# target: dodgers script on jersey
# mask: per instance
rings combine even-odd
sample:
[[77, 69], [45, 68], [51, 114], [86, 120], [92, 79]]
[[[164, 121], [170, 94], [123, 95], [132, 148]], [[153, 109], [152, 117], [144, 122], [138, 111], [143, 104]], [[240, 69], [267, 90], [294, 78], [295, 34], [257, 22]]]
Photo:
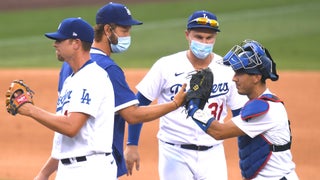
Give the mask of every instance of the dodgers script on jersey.
[[114, 97], [113, 88], [109, 78], [107, 72], [100, 67], [95, 62], [89, 61], [75, 74], [71, 74], [64, 82], [63, 88], [59, 94], [56, 113], [66, 115], [71, 112], [81, 112], [90, 115], [90, 117], [75, 137], [71, 138], [55, 132], [54, 140], [53, 144], [52, 157], [59, 159], [80, 156], [102, 153], [112, 152], [112, 142], [114, 118]]
[[[187, 83], [187, 90], [189, 89], [190, 73], [195, 73], [194, 68], [187, 58], [186, 51], [183, 51], [178, 53], [161, 58], [155, 63], [142, 81], [136, 87], [144, 96], [150, 100], [158, 99], [158, 103], [161, 103], [171, 101], [182, 86], [183, 83]], [[234, 73], [231, 68], [216, 62], [222, 60], [221, 56], [214, 54], [214, 58], [209, 66], [214, 74], [214, 83], [210, 98], [205, 106], [204, 110], [210, 111], [213, 116], [218, 120], [222, 122], [226, 117], [228, 112], [227, 107], [230, 107], [232, 110], [241, 108], [247, 100], [247, 98], [238, 94], [236, 87], [232, 79]], [[192, 119], [185, 120], [187, 115], [182, 107], [160, 118], [160, 129], [157, 136], [161, 141], [179, 144], [188, 143], [210, 146], [219, 144], [223, 141], [218, 141], [208, 135], [194, 123]]]

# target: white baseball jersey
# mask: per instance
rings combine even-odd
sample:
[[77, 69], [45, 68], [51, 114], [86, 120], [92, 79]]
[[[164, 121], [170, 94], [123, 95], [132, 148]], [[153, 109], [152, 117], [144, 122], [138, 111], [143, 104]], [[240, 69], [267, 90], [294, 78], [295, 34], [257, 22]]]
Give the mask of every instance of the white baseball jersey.
[[[287, 144], [290, 140], [290, 131], [288, 123], [288, 118], [286, 110], [282, 103], [276, 102], [268, 101], [269, 105], [269, 109], [265, 115], [259, 116], [253, 118], [247, 121], [242, 120], [240, 116], [234, 117], [232, 120], [242, 131], [252, 138], [253, 138], [261, 134], [272, 144], [277, 145], [282, 145]], [[290, 175], [285, 177], [289, 180], [297, 180], [298, 178], [295, 172], [295, 164], [292, 160], [292, 155], [290, 150], [285, 150], [287, 151], [273, 152], [268, 162], [255, 178], [256, 179], [280, 179], [284, 176], [279, 176], [279, 174], [287, 174]], [[262, 94], [272, 94], [268, 89]]]
[[[184, 82], [188, 84], [187, 91], [189, 87], [190, 73], [195, 73], [194, 68], [187, 58], [187, 51], [183, 51], [162, 58], [157, 61], [136, 88], [149, 100], [153, 100], [157, 99], [159, 103], [167, 102], [171, 101]], [[210, 112], [222, 123], [227, 115], [227, 106], [233, 110], [241, 108], [247, 100], [247, 96], [242, 96], [238, 94], [235, 84], [232, 80], [234, 73], [231, 68], [216, 62], [222, 60], [221, 56], [214, 54], [214, 58], [209, 65], [214, 75], [214, 84], [210, 98], [204, 109]], [[162, 141], [177, 144], [192, 144], [210, 146], [218, 144], [222, 142], [216, 140], [207, 134], [201, 129], [195, 123], [190, 117], [186, 120], [187, 114], [183, 107], [176, 110], [165, 115], [160, 118], [160, 128], [157, 136]]]
[[57, 102], [57, 114], [66, 115], [71, 112], [79, 112], [91, 115], [87, 121], [76, 136], [72, 138], [56, 132], [54, 137], [52, 153], [53, 158], [59, 159], [96, 154], [103, 153], [112, 152], [113, 124], [114, 126], [114, 97], [113, 88], [107, 72], [100, 67], [95, 62], [89, 61], [75, 74], [71, 74], [65, 81]]
[[[187, 113], [184, 106], [161, 117], [159, 122], [160, 126], [159, 131], [157, 136], [159, 140], [159, 173], [160, 179], [214, 179], [227, 180], [227, 169], [225, 156], [222, 141], [218, 141], [205, 133], [191, 118], [187, 118]], [[190, 73], [195, 73], [194, 68], [187, 57], [187, 51], [183, 51], [159, 59], [153, 66], [141, 82], [137, 86], [137, 90], [150, 100], [158, 99], [158, 103], [168, 102], [171, 101], [184, 83], [187, 83], [187, 90], [189, 89]], [[234, 73], [232, 69], [216, 62], [222, 60], [221, 56], [214, 54], [214, 57], [209, 65], [214, 75], [214, 82], [212, 91], [208, 102], [205, 106], [204, 110], [208, 111], [214, 116], [222, 122], [225, 118], [227, 114], [227, 106], [233, 110], [240, 109], [247, 100], [246, 96], [240, 96], [237, 92], [234, 82], [232, 80]], [[213, 146], [207, 150], [201, 151], [185, 149], [178, 146], [182, 144], [191, 144], [203, 146]], [[174, 172], [173, 169], [180, 169]]]

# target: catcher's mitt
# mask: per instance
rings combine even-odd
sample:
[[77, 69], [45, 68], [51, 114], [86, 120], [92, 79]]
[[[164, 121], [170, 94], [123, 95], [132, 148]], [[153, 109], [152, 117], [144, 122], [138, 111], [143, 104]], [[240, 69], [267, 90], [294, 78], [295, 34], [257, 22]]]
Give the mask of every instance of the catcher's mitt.
[[16, 115], [18, 111], [18, 110], [22, 105], [26, 103], [30, 103], [33, 104], [33, 96], [34, 92], [22, 81], [24, 80], [14, 80], [6, 93], [6, 106], [7, 112], [13, 115]]
[[190, 107], [190, 101], [193, 100], [194, 105], [196, 105], [198, 109], [203, 109], [210, 96], [211, 90], [212, 92], [213, 82], [213, 74], [210, 68], [206, 68], [198, 71], [194, 74], [190, 75], [192, 76], [190, 82], [190, 88], [187, 93], [186, 98], [186, 107], [187, 111]]

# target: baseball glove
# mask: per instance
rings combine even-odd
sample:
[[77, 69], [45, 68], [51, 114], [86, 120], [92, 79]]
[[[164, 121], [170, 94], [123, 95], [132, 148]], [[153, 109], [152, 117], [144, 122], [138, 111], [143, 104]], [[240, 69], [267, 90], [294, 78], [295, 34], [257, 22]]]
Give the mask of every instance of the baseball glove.
[[11, 84], [7, 92], [6, 93], [6, 106], [7, 112], [13, 115], [16, 115], [18, 111], [18, 110], [23, 104], [28, 103], [34, 104], [33, 99], [34, 92], [22, 81], [24, 80], [14, 80]]
[[202, 111], [206, 103], [207, 103], [211, 93], [213, 85], [213, 74], [210, 68], [206, 68], [196, 72], [196, 73], [192, 75], [190, 82], [190, 88], [187, 93], [186, 98], [186, 102], [185, 107], [189, 116], [191, 116], [194, 121], [199, 125], [199, 127], [205, 131], [207, 130], [211, 123], [214, 119], [211, 114], [207, 114], [206, 112]]
[[186, 109], [189, 110], [190, 106], [191, 105], [195, 106], [199, 109], [203, 109], [210, 96], [211, 90], [212, 92], [213, 82], [213, 74], [210, 68], [206, 68], [198, 71], [196, 73], [191, 75], [192, 76], [190, 82], [190, 88], [187, 93], [186, 98]]

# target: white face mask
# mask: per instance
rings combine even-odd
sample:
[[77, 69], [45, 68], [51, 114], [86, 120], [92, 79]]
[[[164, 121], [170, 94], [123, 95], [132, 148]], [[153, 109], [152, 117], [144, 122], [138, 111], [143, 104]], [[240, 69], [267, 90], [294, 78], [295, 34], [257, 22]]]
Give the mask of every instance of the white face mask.
[[111, 49], [113, 53], [120, 53], [126, 51], [129, 47], [131, 43], [131, 37], [129, 36], [125, 36], [127, 37], [118, 37], [118, 44], [111, 44]]
[[211, 54], [209, 53], [212, 53], [214, 45], [214, 43], [209, 44], [203, 43], [197, 41], [191, 40], [190, 48], [193, 54], [198, 58], [203, 60]]

